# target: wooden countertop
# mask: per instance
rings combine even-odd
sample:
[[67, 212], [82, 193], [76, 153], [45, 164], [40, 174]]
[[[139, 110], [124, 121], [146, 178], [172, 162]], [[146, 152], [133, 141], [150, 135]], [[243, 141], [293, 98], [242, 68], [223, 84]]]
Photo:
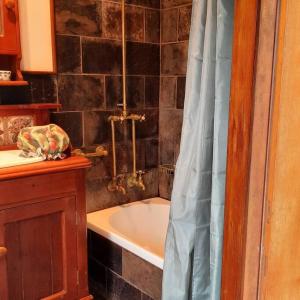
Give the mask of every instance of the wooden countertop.
[[87, 159], [83, 157], [78, 156], [74, 156], [63, 160], [51, 161], [46, 161], [30, 164], [12, 167], [4, 168], [0, 169], [0, 181], [17, 178], [38, 175], [42, 175], [52, 173], [67, 171], [75, 169], [87, 168], [91, 166], [91, 162]]

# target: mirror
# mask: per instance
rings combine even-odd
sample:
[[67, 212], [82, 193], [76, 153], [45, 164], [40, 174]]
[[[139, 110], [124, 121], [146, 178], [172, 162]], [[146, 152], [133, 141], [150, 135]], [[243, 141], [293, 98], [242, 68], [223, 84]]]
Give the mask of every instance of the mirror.
[[36, 73], [56, 73], [55, 42], [54, 15], [54, 0], [19, 0], [20, 35], [21, 39], [22, 56], [21, 65], [21, 69], [23, 72]]

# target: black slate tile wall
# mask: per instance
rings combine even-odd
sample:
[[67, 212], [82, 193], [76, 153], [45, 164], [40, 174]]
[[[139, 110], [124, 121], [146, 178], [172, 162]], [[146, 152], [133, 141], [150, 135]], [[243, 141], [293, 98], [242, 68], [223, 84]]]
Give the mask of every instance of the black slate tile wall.
[[[159, 140], [160, 153], [159, 158], [160, 164], [175, 165], [179, 152], [184, 103], [188, 45], [191, 15], [192, 9], [192, 0], [161, 0], [161, 75], [160, 79]], [[170, 199], [174, 175], [170, 173], [159, 172], [159, 192], [162, 197]]]
[[99, 36], [102, 31], [101, 16], [102, 12], [101, 9], [101, 1], [95, 0], [55, 0], [56, 31], [59, 34], [82, 35], [87, 36]]
[[93, 295], [95, 300], [109, 299], [120, 300], [132, 300], [136, 299], [141, 300], [157, 300], [161, 299], [162, 270], [158, 268], [130, 252], [124, 249], [96, 233], [88, 229], [89, 283], [90, 291]]
[[[146, 114], [146, 122], [137, 125], [137, 167], [146, 170], [145, 179], [147, 191], [131, 190], [127, 196], [107, 192], [107, 185], [111, 176], [111, 130], [108, 120], [109, 115], [119, 113], [119, 108], [118, 104], [122, 103], [122, 58], [121, 35], [121, 0], [55, 0], [57, 75], [25, 75], [30, 84], [28, 87], [0, 88], [0, 104], [7, 104], [51, 102], [60, 102], [63, 110], [52, 114], [52, 121], [63, 127], [70, 136], [73, 147], [81, 147], [93, 150], [97, 144], [103, 144], [110, 152], [109, 157], [98, 159], [93, 159], [93, 168], [88, 172], [87, 181], [87, 201], [88, 211], [100, 209], [135, 200], [158, 196], [158, 180], [159, 98], [160, 70], [160, 0], [126, 0], [127, 36], [127, 57], [128, 85], [127, 90], [128, 108], [134, 112]], [[131, 134], [130, 124], [116, 124], [118, 172], [130, 172], [132, 167]], [[150, 146], [151, 150], [145, 151]]]
[[[111, 154], [111, 129], [108, 120], [109, 115], [116, 114], [122, 101], [122, 56], [121, 33], [121, 1], [91, 0], [56, 0], [57, 59], [58, 63], [57, 90], [58, 99], [62, 105], [62, 112], [53, 114], [53, 120], [64, 128], [71, 136], [74, 146], [93, 149], [96, 145], [101, 144], [106, 146]], [[93, 159], [93, 168], [88, 172], [87, 181], [87, 197], [88, 211], [100, 209], [131, 201], [158, 195], [158, 124], [160, 57], [159, 5], [157, 0], [129, 0], [126, 6], [127, 30], [127, 56], [128, 86], [127, 90], [128, 108], [146, 114], [146, 122], [137, 125], [138, 140], [137, 144], [138, 168], [146, 169], [145, 180], [147, 184], [146, 192], [131, 190], [127, 196], [108, 192], [107, 188], [111, 175], [111, 156], [99, 159]], [[116, 124], [118, 172], [130, 172], [132, 159], [131, 144], [131, 129], [130, 124]], [[145, 150], [148, 145], [154, 145], [147, 156]]]
[[0, 105], [20, 104], [41, 103], [57, 103], [57, 79], [55, 75], [33, 75], [25, 74], [23, 78], [29, 82], [29, 86], [11, 87], [0, 87]]
[[192, 0], [161, 0], [161, 8], [172, 8], [178, 6], [182, 6], [187, 4], [191, 4]]
[[81, 44], [79, 36], [62, 36], [58, 35], [56, 39], [57, 57], [57, 69], [58, 73], [81, 73]]

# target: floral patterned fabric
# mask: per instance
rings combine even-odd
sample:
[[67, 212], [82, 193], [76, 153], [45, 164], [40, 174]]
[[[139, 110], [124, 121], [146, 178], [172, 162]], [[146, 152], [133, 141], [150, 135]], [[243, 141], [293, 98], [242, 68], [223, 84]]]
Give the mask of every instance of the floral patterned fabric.
[[22, 128], [18, 136], [17, 146], [22, 152], [21, 156], [28, 157], [42, 157], [46, 160], [64, 159], [66, 156], [65, 152], [69, 149], [70, 145], [70, 141], [68, 136], [64, 130], [58, 126], [54, 124], [50, 124], [46, 126], [38, 126]]

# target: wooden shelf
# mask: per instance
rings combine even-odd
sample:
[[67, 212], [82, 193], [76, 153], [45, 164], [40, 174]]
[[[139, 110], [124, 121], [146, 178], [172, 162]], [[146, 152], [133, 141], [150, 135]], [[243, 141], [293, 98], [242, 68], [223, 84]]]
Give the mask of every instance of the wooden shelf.
[[0, 81], [0, 86], [24, 86], [28, 85], [28, 82], [26, 81]]
[[[61, 108], [61, 104], [55, 103], [37, 103], [33, 104], [22, 104], [4, 105], [0, 105], [0, 117], [1, 115], [1, 111], [9, 111], [28, 110], [46, 110], [59, 109]], [[15, 112], [12, 113], [15, 114]]]

